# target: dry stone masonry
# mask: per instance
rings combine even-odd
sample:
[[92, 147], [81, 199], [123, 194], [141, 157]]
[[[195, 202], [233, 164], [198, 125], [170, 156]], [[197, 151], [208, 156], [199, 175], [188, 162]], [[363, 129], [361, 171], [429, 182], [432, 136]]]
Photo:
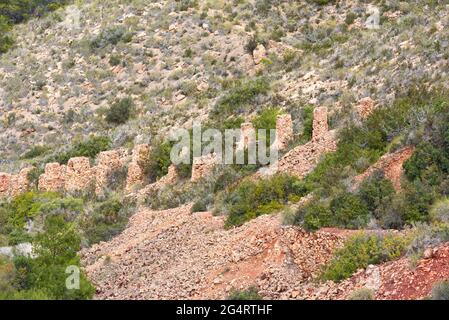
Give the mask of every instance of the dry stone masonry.
[[85, 157], [77, 157], [69, 160], [67, 166], [66, 174], [65, 191], [69, 193], [76, 193], [83, 192], [89, 190], [93, 187], [95, 175], [94, 177], [93, 171], [91, 167], [89, 158]]
[[17, 175], [13, 175], [6, 173], [0, 173], [0, 197], [13, 197], [28, 190], [30, 186], [29, 174], [34, 167], [23, 168]]
[[366, 119], [375, 109], [375, 102], [369, 97], [368, 97], [361, 99], [359, 102], [356, 110], [358, 114], [361, 119]]
[[39, 178], [38, 188], [40, 191], [55, 192], [64, 192], [65, 188], [65, 183], [67, 167], [66, 165], [61, 165], [58, 163], [48, 163], [45, 167], [45, 172]]

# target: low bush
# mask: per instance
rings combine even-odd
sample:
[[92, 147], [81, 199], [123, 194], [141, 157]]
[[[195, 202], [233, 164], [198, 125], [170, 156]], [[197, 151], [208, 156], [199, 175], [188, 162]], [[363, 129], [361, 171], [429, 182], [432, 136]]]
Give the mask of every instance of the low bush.
[[284, 174], [278, 174], [269, 178], [255, 181], [251, 179], [245, 179], [233, 187], [226, 191], [220, 204], [216, 203], [216, 213], [227, 214], [226, 227], [239, 226], [245, 222], [264, 214], [268, 214], [283, 208], [286, 203], [291, 200], [297, 201], [309, 191], [308, 187], [297, 178]]
[[59, 215], [52, 215], [47, 218], [42, 231], [33, 240], [33, 250], [37, 257], [33, 258], [21, 256], [15, 258], [14, 262], [15, 268], [15, 276], [12, 281], [15, 292], [3, 298], [26, 299], [53, 299], [70, 300], [91, 299], [96, 290], [86, 277], [84, 273], [80, 270], [79, 289], [71, 289], [66, 287], [66, 280], [68, 276], [66, 272], [68, 267], [80, 269], [80, 262], [77, 253], [80, 249], [81, 239], [73, 224], [65, 221], [64, 217]]
[[90, 47], [93, 49], [99, 49], [107, 47], [109, 45], [115, 45], [121, 42], [127, 43], [132, 41], [132, 34], [124, 27], [120, 26], [116, 26], [102, 31], [100, 34], [90, 41]]
[[324, 267], [322, 276], [324, 280], [340, 281], [350, 277], [356, 271], [361, 268], [365, 268], [371, 264], [377, 264], [398, 258], [404, 252], [406, 244], [405, 239], [399, 236], [391, 235], [387, 235], [383, 236], [379, 235], [359, 234], [347, 240], [343, 248], [336, 251], [332, 260]]
[[442, 223], [431, 224], [431, 225], [424, 223], [417, 223], [411, 236], [407, 248], [407, 255], [415, 261], [421, 258], [425, 249], [431, 247], [435, 247], [445, 242], [449, 241], [449, 225]]
[[[267, 108], [261, 112], [254, 118], [252, 122], [255, 129], [257, 138], [261, 143], [265, 143], [265, 144], [268, 149], [272, 142], [271, 143], [270, 129], [276, 129], [276, 124], [277, 116], [281, 114], [280, 108]], [[258, 130], [266, 130], [265, 139], [261, 139], [258, 134]]]
[[244, 82], [242, 81], [237, 81], [225, 95], [219, 99], [213, 110], [211, 115], [214, 117], [218, 117], [221, 119], [225, 119], [232, 114], [234, 115], [245, 111], [245, 107], [258, 96], [268, 93], [270, 86], [267, 79], [263, 78], [257, 78], [257, 79]]
[[66, 164], [70, 158], [77, 157], [88, 157], [93, 160], [100, 152], [110, 150], [111, 141], [108, 137], [102, 136], [90, 136], [89, 138], [83, 141], [75, 143], [73, 147], [66, 151], [62, 153], [52, 157], [45, 162], [55, 161], [61, 164]]
[[47, 146], [43, 145], [37, 145], [33, 147], [28, 151], [26, 152], [21, 156], [21, 159], [32, 159], [38, 157], [47, 153], [51, 150], [51, 148]]
[[130, 203], [124, 202], [115, 197], [112, 197], [102, 202], [94, 204], [92, 211], [88, 213], [80, 223], [80, 226], [83, 231], [85, 239], [89, 245], [93, 245], [102, 241], [108, 241], [115, 236], [124, 230], [128, 222], [128, 220], [134, 211], [134, 205]]

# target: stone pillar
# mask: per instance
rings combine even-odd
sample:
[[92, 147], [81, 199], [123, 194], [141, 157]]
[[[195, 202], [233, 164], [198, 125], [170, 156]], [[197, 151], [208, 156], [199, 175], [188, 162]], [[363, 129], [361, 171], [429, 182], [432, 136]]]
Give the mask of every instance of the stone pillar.
[[292, 119], [290, 114], [283, 114], [285, 115], [280, 115], [277, 117], [276, 124], [276, 130], [277, 138], [276, 136], [277, 146], [279, 150], [285, 149], [290, 141], [293, 140], [293, 124]]
[[327, 107], [318, 107], [314, 109], [313, 127], [312, 140], [315, 140], [321, 137], [326, 134], [329, 130], [328, 126], [327, 111]]
[[19, 174], [12, 176], [11, 183], [10, 195], [14, 197], [20, 194], [27, 192], [30, 188], [29, 173], [35, 168], [33, 167], [23, 168], [19, 173]]
[[249, 144], [254, 141], [256, 137], [256, 134], [255, 129], [252, 123], [242, 123], [241, 126], [241, 131], [240, 140], [238, 144], [238, 149], [243, 149], [248, 148]]
[[96, 183], [95, 187], [95, 191], [97, 195], [102, 195], [106, 187], [108, 186], [109, 180], [112, 174], [123, 166], [122, 155], [121, 150], [115, 150], [111, 151], [107, 151], [101, 152], [98, 156], [98, 163], [94, 170], [95, 172], [95, 179]]
[[358, 114], [361, 119], [365, 119], [374, 111], [375, 107], [375, 102], [369, 97], [365, 97], [358, 102], [357, 111]]
[[147, 144], [136, 145], [133, 151], [132, 156], [132, 160], [128, 167], [128, 172], [126, 185], [125, 192], [132, 192], [133, 188], [137, 185], [144, 183], [145, 167], [150, 154], [150, 146]]
[[201, 157], [195, 158], [193, 161], [192, 169], [191, 182], [195, 182], [208, 175], [212, 172], [214, 168], [218, 163], [218, 159], [216, 155], [217, 154], [209, 154]]
[[66, 192], [71, 193], [84, 192], [89, 191], [93, 184], [94, 178], [93, 171], [90, 166], [90, 162], [89, 158], [85, 157], [78, 157], [72, 158], [68, 161], [67, 167], [65, 188]]
[[45, 173], [39, 177], [38, 189], [41, 191], [60, 192], [65, 192], [65, 187], [66, 173], [67, 167], [58, 163], [48, 163], [45, 167]]
[[0, 198], [4, 198], [9, 196], [10, 192], [11, 180], [11, 175], [7, 173], [2, 173], [4, 172], [0, 173]]

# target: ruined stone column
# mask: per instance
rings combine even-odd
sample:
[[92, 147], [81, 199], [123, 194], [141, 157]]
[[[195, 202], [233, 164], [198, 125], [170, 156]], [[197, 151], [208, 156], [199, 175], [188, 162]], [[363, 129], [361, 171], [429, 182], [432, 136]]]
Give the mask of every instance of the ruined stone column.
[[193, 182], [197, 181], [213, 172], [214, 167], [218, 164], [218, 159], [216, 155], [217, 154], [207, 154], [209, 155], [204, 155], [204, 156], [193, 159], [192, 171], [191, 180]]
[[321, 137], [326, 134], [329, 130], [328, 126], [327, 107], [318, 107], [314, 109], [313, 127], [312, 140], [315, 140]]
[[30, 188], [29, 173], [35, 168], [33, 167], [29, 167], [21, 170], [17, 175], [13, 175], [11, 181], [10, 196], [14, 197], [20, 194], [27, 192]]
[[285, 115], [281, 115], [277, 116], [276, 125], [276, 132], [277, 136], [276, 139], [278, 149], [281, 150], [287, 147], [289, 142], [294, 139], [293, 138], [293, 124], [292, 119], [290, 114], [283, 114]]
[[95, 174], [95, 179], [96, 183], [95, 186], [95, 191], [97, 195], [102, 195], [107, 187], [112, 174], [116, 171], [121, 169], [123, 165], [122, 157], [123, 151], [121, 150], [113, 150], [111, 151], [107, 151], [101, 152], [98, 156], [98, 165], [94, 168]]
[[65, 192], [65, 187], [66, 173], [67, 167], [58, 163], [48, 163], [45, 167], [45, 173], [39, 177], [38, 189], [41, 191], [56, 192]]
[[148, 160], [150, 152], [150, 146], [147, 144], [136, 145], [133, 151], [132, 156], [132, 160], [128, 167], [128, 172], [126, 185], [125, 192], [132, 192], [133, 188], [137, 185], [142, 184], [144, 181], [145, 170], [145, 166]]
[[89, 158], [85, 157], [75, 157], [77, 158], [72, 158], [68, 161], [66, 175], [65, 191], [69, 193], [73, 193], [84, 192], [89, 191], [93, 187], [93, 183], [94, 179], [93, 171], [90, 166], [90, 162]]
[[372, 113], [375, 109], [375, 102], [369, 97], [364, 97], [366, 98], [362, 98], [358, 103], [356, 110], [358, 114], [361, 119], [365, 119], [372, 114]]

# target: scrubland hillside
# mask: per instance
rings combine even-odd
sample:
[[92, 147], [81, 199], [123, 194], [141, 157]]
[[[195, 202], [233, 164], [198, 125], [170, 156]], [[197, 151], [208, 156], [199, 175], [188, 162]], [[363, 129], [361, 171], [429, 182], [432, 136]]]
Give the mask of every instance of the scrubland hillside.
[[[108, 299], [244, 298], [291, 299], [441, 299], [448, 296], [449, 185], [449, 97], [447, 90], [449, 63], [449, 7], [446, 1], [304, 1], [258, 0], [84, 1], [8, 1], [0, 7], [0, 194], [0, 269], [0, 298], [31, 299], [91, 298]], [[283, 129], [288, 135], [276, 173], [258, 165], [171, 165], [169, 133], [178, 128], [191, 129], [194, 122], [219, 130], [244, 128]], [[66, 266], [82, 266], [80, 291], [65, 288]]]

